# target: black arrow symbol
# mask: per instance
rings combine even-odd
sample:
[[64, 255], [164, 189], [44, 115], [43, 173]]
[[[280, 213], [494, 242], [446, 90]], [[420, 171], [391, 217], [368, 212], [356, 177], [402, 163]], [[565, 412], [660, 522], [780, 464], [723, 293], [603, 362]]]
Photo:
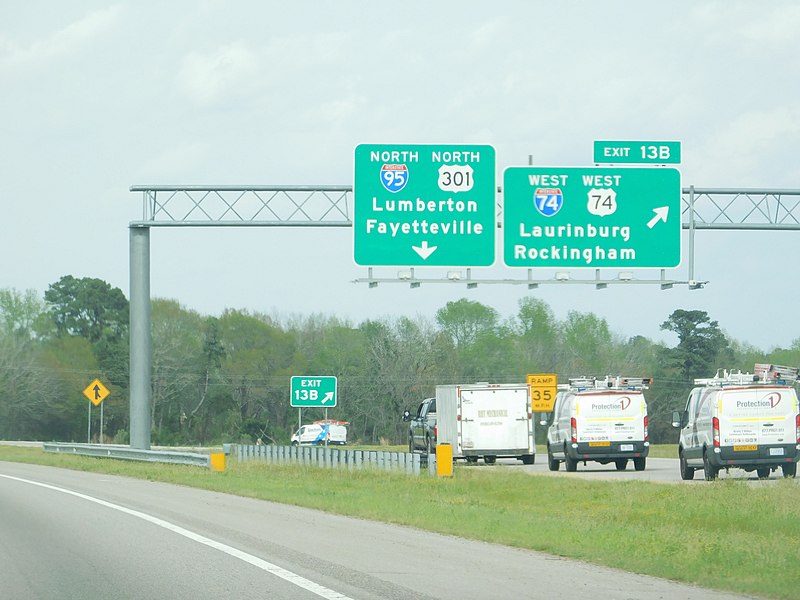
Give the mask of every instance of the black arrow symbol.
[[99, 385], [95, 385], [93, 389], [95, 393], [95, 399], [100, 399], [100, 387]]

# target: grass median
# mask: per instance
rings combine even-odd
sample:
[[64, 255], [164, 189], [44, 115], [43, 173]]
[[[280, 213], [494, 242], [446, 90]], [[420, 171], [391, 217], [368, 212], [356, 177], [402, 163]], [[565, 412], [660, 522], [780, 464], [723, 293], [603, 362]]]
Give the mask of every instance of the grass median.
[[720, 481], [710, 484], [700, 480], [684, 486], [637, 481], [607, 482], [527, 475], [510, 469], [456, 467], [454, 478], [414, 477], [383, 472], [331, 470], [231, 461], [226, 472], [216, 473], [202, 468], [47, 454], [37, 449], [0, 447], [0, 460], [35, 463], [156, 480], [295, 505], [550, 553], [664, 578], [769, 598], [796, 598], [800, 584], [800, 487], [794, 479], [765, 482]]

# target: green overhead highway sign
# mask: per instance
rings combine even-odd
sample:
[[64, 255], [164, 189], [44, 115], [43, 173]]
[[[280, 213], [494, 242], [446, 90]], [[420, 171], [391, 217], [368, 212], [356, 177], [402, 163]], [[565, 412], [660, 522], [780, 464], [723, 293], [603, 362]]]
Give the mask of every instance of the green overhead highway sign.
[[491, 266], [495, 260], [496, 198], [495, 165], [495, 149], [488, 145], [416, 145], [362, 144], [355, 148], [354, 207], [353, 225], [354, 235], [354, 262], [366, 266]]
[[681, 198], [680, 173], [676, 168], [548, 167], [508, 167], [504, 173], [504, 207], [503, 212], [504, 262], [509, 267], [640, 268], [675, 268], [681, 263]]
[[621, 164], [679, 164], [681, 160], [681, 143], [676, 141], [594, 141], [594, 163]]
[[291, 407], [335, 407], [337, 403], [337, 378], [334, 376], [291, 376]]

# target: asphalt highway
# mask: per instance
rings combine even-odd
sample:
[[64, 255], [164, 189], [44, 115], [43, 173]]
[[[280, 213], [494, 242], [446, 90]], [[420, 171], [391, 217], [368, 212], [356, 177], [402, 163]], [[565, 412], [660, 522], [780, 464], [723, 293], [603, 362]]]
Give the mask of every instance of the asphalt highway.
[[[625, 481], [630, 479], [667, 483], [679, 483], [687, 485], [713, 485], [713, 482], [705, 482], [702, 469], [696, 470], [693, 480], [684, 481], [680, 478], [678, 458], [647, 458], [646, 467], [644, 471], [634, 471], [632, 460], [628, 462], [627, 468], [623, 471], [617, 471], [613, 463], [603, 465], [595, 462], [579, 463], [576, 472], [567, 473], [562, 462], [558, 471], [553, 472], [548, 470], [546, 454], [537, 454], [533, 465], [523, 465], [520, 461], [513, 459], [498, 459], [497, 466], [518, 469], [525, 473], [561, 477], [570, 477], [591, 480]], [[755, 472], [748, 472], [733, 468], [729, 472], [722, 470], [719, 474], [719, 479], [733, 479], [765, 485], [783, 479], [781, 469], [771, 472], [768, 480], [759, 480]], [[491, 468], [491, 466], [478, 463], [475, 467]]]
[[440, 599], [481, 600], [503, 598], [659, 600], [669, 598], [720, 600], [739, 597], [553, 556], [385, 524], [327, 514], [317, 511], [162, 483], [0, 461], [0, 597], [19, 599], [199, 599], [248, 598], [367, 600], [421, 600]]

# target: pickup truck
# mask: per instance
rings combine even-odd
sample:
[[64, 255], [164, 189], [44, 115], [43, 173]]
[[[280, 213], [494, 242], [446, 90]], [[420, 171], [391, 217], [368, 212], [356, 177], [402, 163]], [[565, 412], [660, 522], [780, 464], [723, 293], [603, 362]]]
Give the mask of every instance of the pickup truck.
[[437, 429], [436, 428], [436, 398], [427, 398], [418, 405], [415, 415], [412, 415], [407, 409], [403, 414], [403, 421], [409, 422], [408, 441], [409, 453], [420, 452], [427, 454], [434, 454], [436, 450]]

